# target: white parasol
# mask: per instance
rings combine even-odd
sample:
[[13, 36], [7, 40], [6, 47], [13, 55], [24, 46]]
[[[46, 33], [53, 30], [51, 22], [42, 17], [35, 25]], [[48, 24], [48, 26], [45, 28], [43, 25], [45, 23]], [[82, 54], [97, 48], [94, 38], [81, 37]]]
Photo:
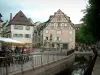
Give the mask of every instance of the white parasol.
[[24, 42], [19, 41], [9, 38], [0, 38], [0, 41], [5, 42], [11, 43], [15, 43], [24, 44]]

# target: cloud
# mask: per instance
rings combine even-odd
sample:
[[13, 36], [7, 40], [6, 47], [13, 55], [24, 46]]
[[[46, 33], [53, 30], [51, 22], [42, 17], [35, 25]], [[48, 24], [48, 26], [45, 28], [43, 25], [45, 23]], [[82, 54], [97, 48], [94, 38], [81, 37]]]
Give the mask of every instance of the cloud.
[[50, 15], [53, 15], [55, 11], [56, 12], [59, 8], [60, 9], [66, 14], [71, 17], [72, 22], [74, 23], [78, 23], [82, 17], [83, 16], [83, 12], [82, 14], [81, 10], [85, 9], [86, 3], [88, 1], [82, 0], [5, 0], [7, 1], [3, 0], [0, 0], [0, 13], [2, 13], [3, 17], [4, 21], [5, 20], [9, 19], [9, 15], [12, 11], [13, 15], [13, 16], [20, 10], [22, 10], [24, 12], [26, 16], [32, 18], [34, 22], [35, 21], [47, 21]]
[[[14, 13], [15, 16], [15, 13], [17, 13], [19, 10], [23, 10], [23, 7], [22, 8], [21, 5], [15, 2], [14, 2], [14, 0], [10, 0], [10, 1], [9, 0], [6, 0], [6, 1], [5, 0], [0, 0], [0, 12], [3, 15], [3, 19], [5, 21], [5, 20], [9, 20], [9, 15], [10, 15], [10, 13]], [[11, 1], [11, 2], [10, 2]]]

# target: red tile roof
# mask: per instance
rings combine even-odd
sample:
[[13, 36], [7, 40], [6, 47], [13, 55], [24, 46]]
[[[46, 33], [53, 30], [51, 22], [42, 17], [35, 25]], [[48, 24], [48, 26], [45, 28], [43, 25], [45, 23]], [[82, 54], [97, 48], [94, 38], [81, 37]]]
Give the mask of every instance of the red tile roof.
[[10, 22], [10, 24], [19, 25], [30, 25], [31, 24], [29, 20], [24, 14], [22, 11], [19, 11], [13, 18]]

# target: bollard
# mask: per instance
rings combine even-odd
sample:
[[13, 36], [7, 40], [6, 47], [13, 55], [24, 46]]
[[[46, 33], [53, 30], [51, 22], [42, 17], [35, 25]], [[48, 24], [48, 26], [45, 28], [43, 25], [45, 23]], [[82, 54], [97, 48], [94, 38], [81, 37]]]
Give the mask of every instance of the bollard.
[[41, 56], [41, 66], [43, 66], [42, 57], [42, 53]]
[[32, 59], [32, 68], [34, 71], [34, 59], [33, 61], [34, 56], [33, 54]]
[[6, 75], [8, 75], [8, 66], [6, 62]]
[[49, 54], [48, 52], [47, 63], [48, 65], [49, 63]]
[[23, 71], [23, 55], [21, 56], [22, 58], [21, 65], [21, 69], [22, 75], [24, 74]]
[[55, 62], [54, 55], [53, 53], [53, 62]]

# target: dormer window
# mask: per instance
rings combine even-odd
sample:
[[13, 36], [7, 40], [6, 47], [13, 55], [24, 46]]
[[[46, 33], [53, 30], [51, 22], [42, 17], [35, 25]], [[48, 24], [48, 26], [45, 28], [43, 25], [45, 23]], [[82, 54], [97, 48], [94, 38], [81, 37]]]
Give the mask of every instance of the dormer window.
[[30, 27], [28, 26], [26, 26], [26, 30], [30, 30]]
[[59, 15], [57, 18], [58, 22], [59, 21], [61, 20], [61, 16]]
[[23, 17], [23, 15], [20, 15], [20, 17]]
[[19, 25], [15, 25], [14, 28], [14, 29], [23, 30], [23, 26]]

